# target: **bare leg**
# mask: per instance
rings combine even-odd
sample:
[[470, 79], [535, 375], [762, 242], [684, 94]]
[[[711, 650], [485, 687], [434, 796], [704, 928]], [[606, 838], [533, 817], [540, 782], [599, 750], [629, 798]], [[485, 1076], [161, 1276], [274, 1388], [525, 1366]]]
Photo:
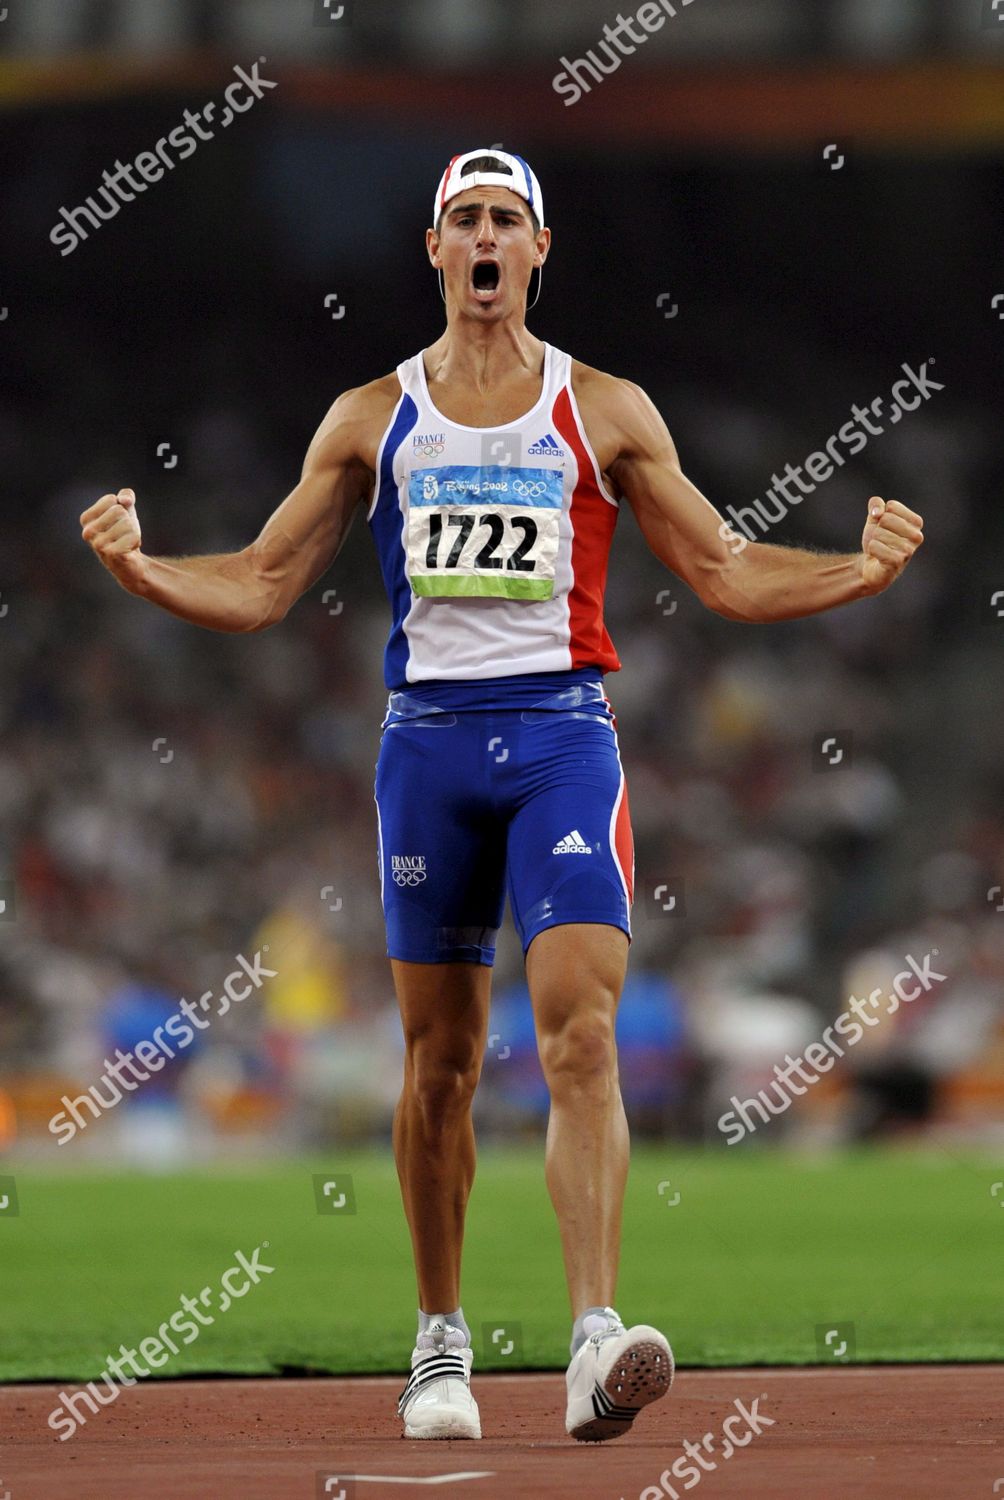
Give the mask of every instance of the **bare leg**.
[[425, 1312], [450, 1312], [460, 1307], [460, 1273], [465, 1214], [475, 1169], [475, 1142], [470, 1110], [481, 1067], [487, 1031], [492, 969], [471, 963], [422, 964], [391, 960], [406, 1043], [404, 1087], [395, 1113], [393, 1135], [396, 1164], [413, 1246], [420, 1307]]
[[576, 923], [547, 928], [532, 941], [527, 953], [527, 975], [533, 1004], [541, 1063], [552, 1096], [546, 1147], [546, 1180], [558, 1220], [573, 1320], [588, 1307], [613, 1305], [619, 1261], [622, 1206], [628, 1168], [629, 1134], [620, 1093], [614, 1032], [615, 1016], [626, 972], [628, 943], [625, 933], [610, 925]]

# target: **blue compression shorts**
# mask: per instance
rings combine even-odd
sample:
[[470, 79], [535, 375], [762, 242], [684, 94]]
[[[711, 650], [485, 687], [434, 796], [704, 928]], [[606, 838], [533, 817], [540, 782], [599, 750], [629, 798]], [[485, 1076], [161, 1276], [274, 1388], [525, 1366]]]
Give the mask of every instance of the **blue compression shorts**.
[[535, 935], [549, 926], [579, 922], [610, 924], [631, 935], [630, 917], [634, 880], [634, 853], [626, 786], [618, 749], [615, 716], [595, 670], [488, 680], [483, 684], [419, 684], [390, 694], [376, 769], [375, 794], [378, 816], [378, 860], [389, 957], [421, 963], [468, 962], [492, 965], [507, 892], [524, 954]]

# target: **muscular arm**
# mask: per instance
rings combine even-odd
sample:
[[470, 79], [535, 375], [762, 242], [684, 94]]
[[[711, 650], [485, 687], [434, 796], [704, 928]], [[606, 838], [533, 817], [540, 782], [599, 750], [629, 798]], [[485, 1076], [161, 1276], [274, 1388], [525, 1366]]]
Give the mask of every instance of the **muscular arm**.
[[293, 603], [326, 571], [344, 544], [358, 506], [372, 484], [373, 474], [366, 462], [366, 435], [372, 424], [372, 388], [346, 392], [334, 403], [308, 448], [299, 483], [268, 520], [256, 540], [240, 552], [208, 556], [167, 558], [146, 556], [139, 550], [139, 530], [131, 490], [101, 500], [81, 517], [84, 536], [125, 589], [190, 622], [223, 632], [257, 632], [283, 619]]
[[879, 592], [895, 579], [922, 540], [922, 518], [895, 501], [886, 503], [873, 496], [860, 553], [834, 554], [749, 541], [737, 535], [682, 471], [674, 443], [658, 411], [642, 390], [633, 384], [606, 376], [600, 432], [609, 457], [605, 465], [618, 493], [629, 501], [650, 550], [697, 593], [703, 603], [728, 619], [760, 623], [806, 616]]

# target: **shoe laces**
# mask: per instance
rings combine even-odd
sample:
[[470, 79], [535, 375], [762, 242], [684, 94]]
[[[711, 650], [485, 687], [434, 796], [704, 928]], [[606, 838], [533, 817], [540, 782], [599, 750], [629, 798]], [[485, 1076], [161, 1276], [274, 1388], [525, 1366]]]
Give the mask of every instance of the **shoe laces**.
[[468, 1347], [468, 1340], [463, 1331], [448, 1323], [432, 1325], [429, 1329], [418, 1335], [415, 1346], [418, 1351], [443, 1353]]
[[604, 1309], [608, 1315], [608, 1321], [605, 1327], [588, 1336], [588, 1340], [594, 1347], [598, 1348], [602, 1342], [625, 1331], [624, 1325], [619, 1316], [612, 1308]]

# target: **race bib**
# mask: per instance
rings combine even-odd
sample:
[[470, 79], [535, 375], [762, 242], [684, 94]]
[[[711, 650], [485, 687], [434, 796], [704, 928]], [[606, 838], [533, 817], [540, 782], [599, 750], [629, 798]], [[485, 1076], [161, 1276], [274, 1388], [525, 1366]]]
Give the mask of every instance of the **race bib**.
[[497, 465], [451, 466], [413, 470], [409, 479], [409, 506], [405, 541], [408, 574], [413, 593], [426, 597], [483, 596], [530, 600], [550, 599], [553, 594], [564, 478], [560, 471]]

